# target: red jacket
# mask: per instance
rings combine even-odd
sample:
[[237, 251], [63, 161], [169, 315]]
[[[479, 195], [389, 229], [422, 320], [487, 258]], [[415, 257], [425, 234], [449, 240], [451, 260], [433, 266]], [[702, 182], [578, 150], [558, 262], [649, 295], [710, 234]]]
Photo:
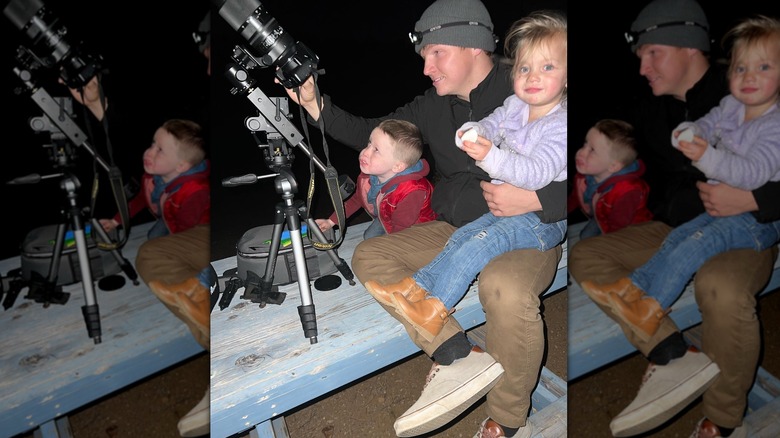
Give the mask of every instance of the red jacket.
[[[423, 169], [418, 172], [395, 176], [384, 185], [377, 196], [378, 214], [375, 210], [373, 204], [368, 201], [368, 194], [370, 187], [370, 176], [362, 173], [357, 178], [355, 193], [345, 202], [345, 216], [349, 217], [362, 207], [371, 216], [379, 219], [388, 234], [402, 230], [414, 224], [436, 220], [436, 214], [430, 206], [431, 195], [433, 187], [426, 177], [430, 169], [426, 160], [422, 159]], [[335, 223], [338, 223], [335, 213], [328, 218]]]
[[[152, 175], [146, 173], [142, 176], [141, 187], [141, 192], [128, 202], [129, 216], [133, 217], [146, 207], [157, 218], [163, 218], [171, 234], [184, 231], [197, 225], [210, 223], [210, 187], [209, 183], [210, 165], [206, 159], [206, 169], [197, 173], [181, 175], [169, 183], [164, 190], [160, 198], [161, 211], [158, 211], [157, 205], [151, 202], [151, 198], [154, 187], [154, 179]], [[121, 223], [121, 219], [118, 214], [113, 218]]]
[[568, 211], [570, 212], [579, 207], [588, 218], [594, 218], [603, 234], [616, 231], [629, 225], [651, 220], [653, 216], [651, 212], [647, 207], [647, 200], [649, 192], [649, 186], [641, 177], [645, 171], [645, 165], [641, 160], [637, 160], [640, 169], [630, 173], [613, 175], [601, 183], [594, 193], [590, 204], [585, 204], [584, 195], [587, 187], [586, 176], [576, 173], [574, 181], [574, 188], [570, 194], [568, 201]]

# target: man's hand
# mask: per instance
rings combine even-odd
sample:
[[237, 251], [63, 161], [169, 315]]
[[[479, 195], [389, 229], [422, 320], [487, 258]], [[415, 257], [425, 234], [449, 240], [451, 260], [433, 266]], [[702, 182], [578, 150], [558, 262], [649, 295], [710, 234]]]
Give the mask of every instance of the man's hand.
[[711, 184], [704, 182], [696, 182], [700, 197], [707, 213], [715, 217], [730, 216], [758, 210], [758, 206], [752, 192], [735, 188], [723, 183], [715, 184]]
[[[104, 109], [100, 99], [98, 79], [95, 75], [82, 89], [68, 88], [75, 101], [87, 107], [99, 121], [102, 121], [104, 114]], [[59, 83], [64, 84], [64, 82], [60, 77]], [[108, 104], [106, 99], [106, 109]]]
[[[313, 76], [310, 76], [300, 87], [296, 87], [291, 89], [285, 88], [285, 90], [292, 101], [303, 107], [314, 120], [318, 120], [320, 116], [320, 112], [321, 108], [316, 104], [315, 86]], [[275, 78], [273, 82], [280, 84], [279, 78]]]
[[483, 195], [491, 212], [497, 216], [512, 216], [541, 210], [542, 206], [535, 191], [531, 191], [516, 187], [506, 183], [502, 184], [493, 184], [487, 181], [482, 181], [480, 184], [483, 191]]

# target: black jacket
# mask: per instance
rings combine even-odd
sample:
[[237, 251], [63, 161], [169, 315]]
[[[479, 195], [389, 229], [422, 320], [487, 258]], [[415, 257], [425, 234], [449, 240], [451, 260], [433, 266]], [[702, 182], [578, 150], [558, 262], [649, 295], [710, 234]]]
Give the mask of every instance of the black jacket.
[[[489, 211], [478, 182], [491, 180], [487, 174], [475, 164], [474, 160], [455, 146], [454, 140], [457, 129], [466, 121], [478, 121], [492, 113], [513, 91], [509, 66], [496, 60], [494, 67], [482, 83], [472, 91], [468, 102], [453, 96], [438, 96], [433, 87], [392, 113], [380, 118], [364, 118], [352, 115], [332, 104], [329, 96], [324, 96], [324, 105], [321, 115], [327, 133], [336, 140], [357, 150], [364, 148], [372, 129], [382, 120], [389, 118], [407, 120], [417, 125], [433, 156], [436, 171], [440, 179], [436, 182], [432, 198], [432, 207], [440, 219], [459, 227], [479, 217]], [[537, 213], [544, 222], [554, 222], [566, 218], [566, 182], [554, 182], [536, 192], [544, 210]]]
[[[634, 125], [639, 143], [639, 154], [647, 166], [646, 179], [651, 187], [648, 205], [653, 212], [655, 220], [660, 220], [672, 226], [676, 226], [691, 219], [705, 210], [696, 187], [696, 182], [706, 180], [702, 172], [693, 166], [690, 160], [671, 145], [671, 131], [684, 121], [694, 121], [702, 117], [719, 104], [721, 98], [729, 92], [725, 68], [719, 65], [712, 65], [705, 74], [686, 94], [686, 102], [681, 101], [671, 96], [653, 97], [649, 92], [632, 103], [633, 116], [631, 121]], [[780, 219], [780, 183], [770, 183], [752, 192], [759, 206], [759, 211], [754, 213], [760, 222]]]

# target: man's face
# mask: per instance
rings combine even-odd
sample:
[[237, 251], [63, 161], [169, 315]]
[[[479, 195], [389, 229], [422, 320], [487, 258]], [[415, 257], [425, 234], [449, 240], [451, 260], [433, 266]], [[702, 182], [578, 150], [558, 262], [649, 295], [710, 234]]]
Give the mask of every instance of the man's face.
[[644, 44], [635, 52], [640, 60], [640, 75], [645, 77], [655, 96], [670, 95], [684, 101], [688, 86], [685, 81], [690, 61], [690, 49], [654, 44]]
[[431, 44], [424, 47], [420, 53], [424, 60], [424, 75], [429, 76], [439, 96], [456, 95], [468, 101], [470, 92], [476, 85], [472, 85], [470, 76], [473, 70], [475, 52], [479, 49], [473, 49], [437, 44]]

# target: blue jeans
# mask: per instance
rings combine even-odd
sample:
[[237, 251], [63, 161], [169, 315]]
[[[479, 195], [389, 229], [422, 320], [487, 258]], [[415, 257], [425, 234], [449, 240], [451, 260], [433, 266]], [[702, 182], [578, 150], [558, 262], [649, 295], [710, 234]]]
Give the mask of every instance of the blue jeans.
[[170, 233], [165, 222], [162, 218], [158, 218], [154, 225], [150, 228], [147, 234], [147, 239], [151, 239], [166, 236], [170, 234]]
[[594, 218], [590, 218], [585, 225], [581, 230], [579, 236], [580, 240], [586, 239], [586, 238], [598, 236], [602, 234], [597, 222]]
[[419, 285], [433, 296], [441, 300], [448, 310], [452, 309], [462, 298], [477, 275], [494, 257], [509, 251], [520, 249], [537, 249], [543, 252], [560, 244], [565, 238], [567, 229], [566, 220], [548, 224], [542, 223], [537, 215], [533, 213], [507, 217], [497, 217], [491, 213], [487, 213], [474, 221], [461, 227], [454, 232], [441, 252], [427, 265], [415, 273], [412, 277]]
[[663, 243], [660, 249], [649, 261], [633, 272], [630, 278], [634, 284], [658, 301], [663, 309], [668, 309], [679, 297], [695, 272], [712, 256], [731, 250], [744, 249], [765, 250], [780, 241], [780, 221], [768, 223], [758, 223], [753, 215], [749, 213], [726, 217], [714, 217], [704, 213], [672, 230]]
[[367, 228], [364, 232], [364, 239], [367, 239], [373, 237], [384, 235], [386, 234], [385, 230], [381, 222], [378, 218], [374, 218], [371, 224]]

